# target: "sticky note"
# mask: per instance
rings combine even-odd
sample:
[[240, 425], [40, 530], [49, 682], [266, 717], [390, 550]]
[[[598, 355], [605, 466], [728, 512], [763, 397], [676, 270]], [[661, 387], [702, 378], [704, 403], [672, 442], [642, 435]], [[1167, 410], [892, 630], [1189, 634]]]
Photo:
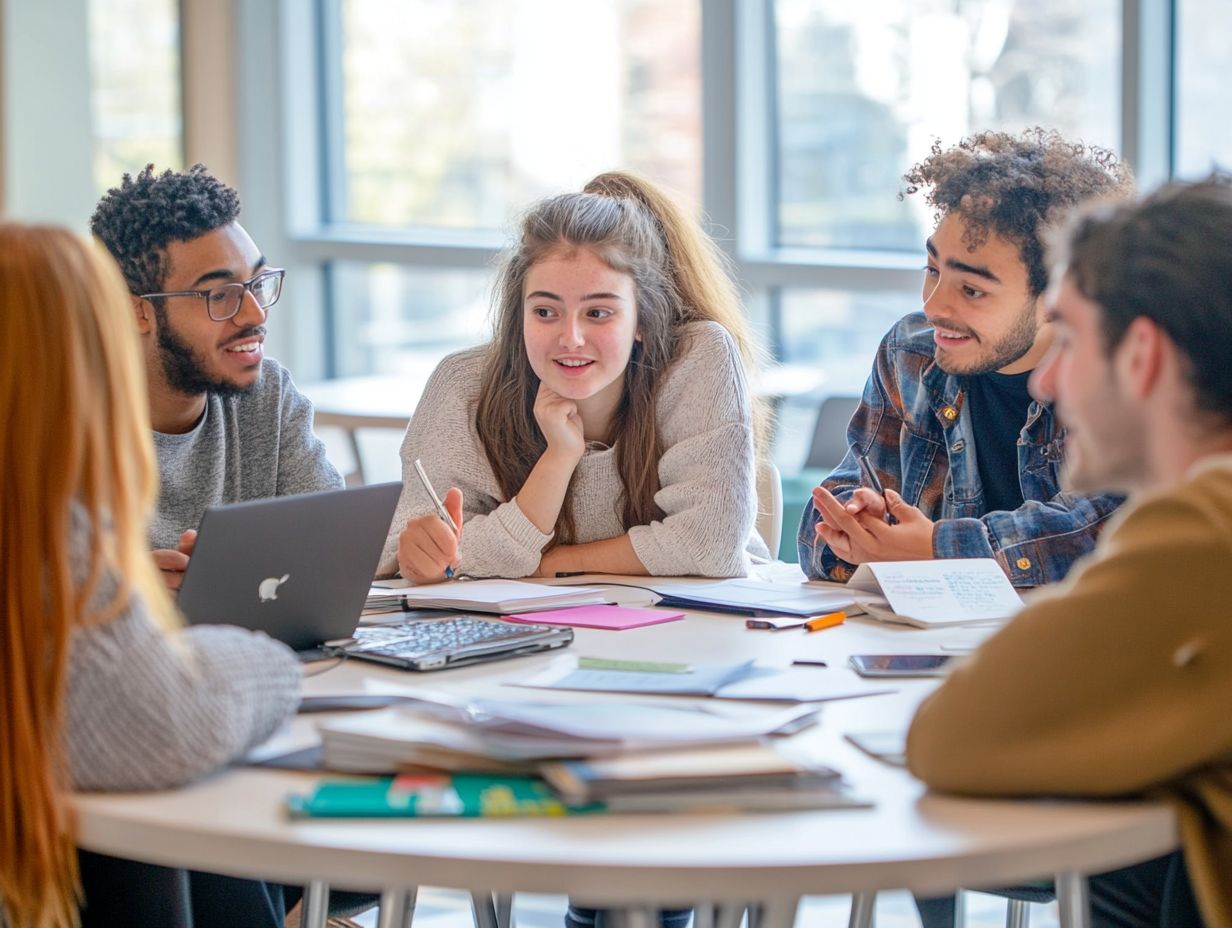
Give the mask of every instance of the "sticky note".
[[529, 624], [539, 624], [614, 630], [634, 628], [678, 620], [684, 618], [684, 613], [646, 609], [637, 609], [611, 605], [585, 605], [553, 610], [505, 616], [504, 620]]

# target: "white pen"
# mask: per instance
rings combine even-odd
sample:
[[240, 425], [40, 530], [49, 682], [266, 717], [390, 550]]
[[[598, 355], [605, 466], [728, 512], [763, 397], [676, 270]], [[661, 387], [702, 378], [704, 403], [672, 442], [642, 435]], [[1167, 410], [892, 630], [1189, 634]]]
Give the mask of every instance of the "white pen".
[[[420, 459], [414, 459], [414, 468], [424, 489], [432, 501], [439, 516], [456, 535], [459, 531], [457, 526], [434, 489], [423, 467]], [[453, 577], [453, 569], [447, 566], [445, 570], [445, 575], [448, 579]]]

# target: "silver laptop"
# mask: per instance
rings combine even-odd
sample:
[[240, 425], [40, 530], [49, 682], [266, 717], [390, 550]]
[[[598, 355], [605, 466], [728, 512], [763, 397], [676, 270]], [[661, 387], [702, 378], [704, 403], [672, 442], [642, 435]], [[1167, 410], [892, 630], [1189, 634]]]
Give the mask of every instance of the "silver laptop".
[[228, 624], [265, 632], [301, 652], [329, 642], [352, 637], [373, 579], [401, 490], [401, 484], [395, 482], [217, 506], [206, 511], [178, 597], [178, 606], [191, 624]]
[[401, 492], [401, 483], [390, 483], [225, 505], [206, 510], [179, 594], [178, 605], [191, 624], [227, 624], [262, 631], [298, 650], [306, 660], [336, 653], [410, 670], [434, 670], [544, 651], [568, 645], [574, 636], [571, 628], [508, 622], [488, 617], [462, 616], [442, 617], [441, 611], [415, 610], [418, 619], [356, 629]]

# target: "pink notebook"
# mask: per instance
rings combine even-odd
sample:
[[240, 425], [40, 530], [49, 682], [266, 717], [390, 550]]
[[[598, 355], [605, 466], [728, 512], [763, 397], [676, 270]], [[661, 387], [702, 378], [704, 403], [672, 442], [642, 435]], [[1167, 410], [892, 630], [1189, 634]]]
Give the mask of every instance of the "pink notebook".
[[528, 624], [540, 624], [612, 630], [620, 630], [658, 624], [682, 619], [686, 613], [630, 608], [612, 605], [586, 605], [547, 611], [503, 616], [503, 620]]

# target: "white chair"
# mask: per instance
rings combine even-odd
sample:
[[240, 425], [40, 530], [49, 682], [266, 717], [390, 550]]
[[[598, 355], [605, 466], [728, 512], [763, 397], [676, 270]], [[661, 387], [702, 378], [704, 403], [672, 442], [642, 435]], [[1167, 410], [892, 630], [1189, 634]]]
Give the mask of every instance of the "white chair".
[[757, 490], [758, 510], [755, 524], [758, 532], [767, 545], [772, 559], [778, 559], [783, 518], [783, 505], [781, 475], [776, 466], [767, 459], [758, 462], [757, 475]]

